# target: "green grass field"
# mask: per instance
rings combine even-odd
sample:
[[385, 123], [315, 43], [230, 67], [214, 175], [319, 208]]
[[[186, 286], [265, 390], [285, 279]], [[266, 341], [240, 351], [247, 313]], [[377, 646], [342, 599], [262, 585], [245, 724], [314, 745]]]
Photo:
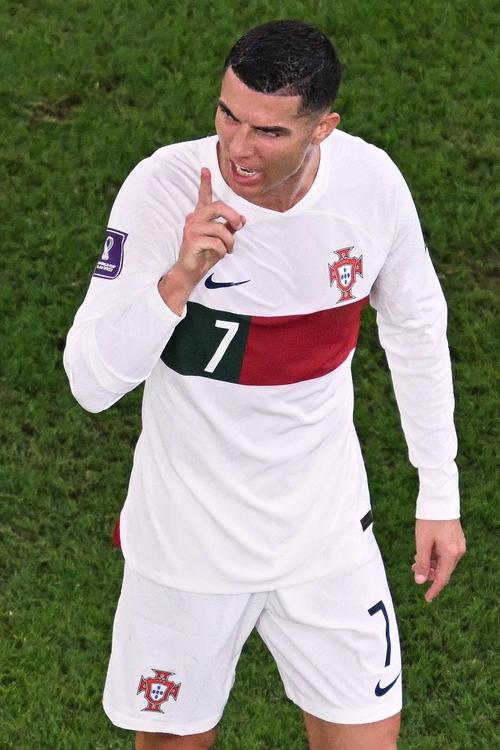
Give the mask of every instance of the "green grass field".
[[[419, 0], [256, 1], [175, 3], [121, 0], [8, 0], [0, 3], [2, 264], [0, 394], [2, 421], [0, 492], [0, 750], [132, 750], [132, 735], [112, 727], [99, 708], [113, 613], [121, 576], [121, 557], [109, 544], [113, 523], [123, 500], [140, 422], [140, 392], [132, 393], [106, 413], [91, 416], [80, 409], [70, 396], [61, 362], [65, 336], [92, 272], [114, 194], [133, 165], [161, 145], [211, 133], [220, 64], [230, 45], [246, 28], [274, 17], [294, 17], [316, 22], [334, 39], [346, 69], [337, 108], [343, 118], [342, 128], [388, 149], [408, 179], [450, 308], [450, 336], [456, 382], [463, 517], [470, 547], [449, 588], [429, 607], [411, 580], [415, 475], [409, 464], [372, 315], [367, 314], [356, 360], [357, 423], [369, 471], [377, 530], [399, 615], [405, 666], [405, 710], [400, 750], [497, 750], [500, 746], [494, 715], [498, 700], [498, 577], [494, 564], [498, 543], [498, 513], [493, 505], [499, 483], [494, 417], [497, 398], [498, 239], [494, 196], [498, 180], [498, 50], [499, 12], [494, 0]], [[247, 643], [221, 732], [220, 750], [306, 750], [300, 714], [286, 701], [274, 664], [256, 637]]]

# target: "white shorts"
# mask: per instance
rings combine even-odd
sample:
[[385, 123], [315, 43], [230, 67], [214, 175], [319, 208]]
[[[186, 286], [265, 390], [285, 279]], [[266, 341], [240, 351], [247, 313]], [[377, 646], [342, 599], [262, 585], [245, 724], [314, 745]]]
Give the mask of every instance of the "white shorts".
[[181, 735], [206, 732], [219, 722], [234, 681], [236, 666], [244, 643], [255, 626], [276, 662], [288, 697], [307, 713], [331, 722], [354, 724], [377, 721], [393, 715], [401, 709], [401, 661], [396, 621], [383, 565], [376, 542], [370, 529], [373, 553], [367, 563], [348, 574], [328, 575], [309, 582], [274, 591], [251, 594], [219, 594], [189, 593], [164, 587], [125, 568], [123, 587], [116, 614], [113, 632], [113, 645], [103, 699], [104, 710], [115, 726], [138, 731], [165, 732]]

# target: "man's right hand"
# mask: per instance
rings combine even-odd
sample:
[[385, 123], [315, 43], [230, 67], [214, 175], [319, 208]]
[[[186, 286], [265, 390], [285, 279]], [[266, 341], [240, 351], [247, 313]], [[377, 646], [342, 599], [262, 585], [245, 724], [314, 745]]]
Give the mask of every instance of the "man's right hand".
[[221, 201], [213, 201], [210, 170], [204, 167], [201, 171], [198, 200], [194, 211], [186, 217], [179, 257], [174, 266], [161, 279], [158, 286], [159, 291], [164, 301], [176, 314], [180, 315], [192, 290], [214, 265], [220, 261], [226, 254], [232, 252], [234, 244], [234, 233], [244, 226], [246, 218]]

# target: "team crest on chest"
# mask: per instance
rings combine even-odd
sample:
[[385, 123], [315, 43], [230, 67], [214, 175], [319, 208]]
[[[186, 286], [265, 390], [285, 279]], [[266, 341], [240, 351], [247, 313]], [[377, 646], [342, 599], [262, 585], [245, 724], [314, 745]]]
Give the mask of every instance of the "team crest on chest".
[[334, 251], [338, 258], [336, 262], [328, 264], [330, 287], [335, 283], [341, 293], [341, 296], [337, 303], [343, 302], [355, 298], [351, 291], [356, 281], [356, 275], [363, 276], [362, 255], [358, 258], [354, 257], [350, 258], [350, 252], [355, 248], [351, 246]]
[[164, 713], [160, 706], [167, 701], [171, 696], [176, 701], [181, 687], [181, 683], [175, 683], [169, 679], [171, 675], [176, 673], [163, 670], [153, 669], [154, 677], [145, 678], [141, 675], [137, 694], [144, 692], [144, 697], [148, 705], [141, 710], [146, 711]]

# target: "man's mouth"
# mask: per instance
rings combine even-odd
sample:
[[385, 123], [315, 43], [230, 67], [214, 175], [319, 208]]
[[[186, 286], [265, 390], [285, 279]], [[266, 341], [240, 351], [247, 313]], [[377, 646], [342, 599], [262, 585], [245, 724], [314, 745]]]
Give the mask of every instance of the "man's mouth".
[[247, 167], [244, 167], [234, 162], [233, 163], [236, 172], [244, 176], [252, 175], [256, 174], [256, 170], [253, 170]]
[[231, 172], [234, 180], [239, 184], [244, 185], [248, 185], [252, 184], [260, 179], [261, 173], [259, 170], [249, 168], [235, 162], [231, 158], [230, 162]]

